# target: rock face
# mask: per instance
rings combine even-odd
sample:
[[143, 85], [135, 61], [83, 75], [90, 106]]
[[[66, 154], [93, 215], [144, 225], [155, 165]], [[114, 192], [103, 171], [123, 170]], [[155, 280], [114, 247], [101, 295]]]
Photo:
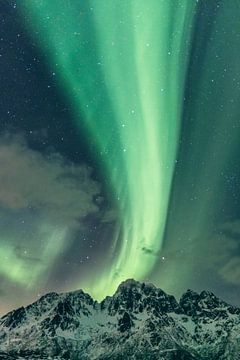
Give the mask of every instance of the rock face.
[[51, 293], [44, 296], [34, 303], [26, 307], [22, 307], [7, 314], [0, 319], [0, 359], [42, 359], [107, 360], [146, 359], [179, 360], [240, 360], [240, 309], [231, 306], [220, 300], [213, 294], [205, 291], [199, 294], [189, 290], [184, 294], [178, 303], [175, 298], [150, 284], [140, 283], [133, 280], [127, 280], [121, 284], [114, 295], [105, 299], [99, 304], [81, 290], [64, 294]]

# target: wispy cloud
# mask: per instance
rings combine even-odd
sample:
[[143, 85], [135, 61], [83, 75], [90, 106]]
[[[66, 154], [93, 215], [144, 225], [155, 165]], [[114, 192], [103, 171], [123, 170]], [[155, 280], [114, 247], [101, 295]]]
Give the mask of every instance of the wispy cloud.
[[101, 213], [95, 199], [100, 192], [100, 185], [92, 179], [90, 168], [85, 165], [72, 164], [59, 154], [53, 153], [46, 155], [31, 149], [26, 142], [23, 136], [12, 136], [7, 134], [0, 137], [0, 275], [8, 279], [8, 284], [17, 284], [23, 287], [37, 287], [48, 279], [49, 274], [57, 261], [72, 244], [74, 237], [84, 229], [84, 220], [88, 215]]
[[0, 206], [12, 210], [17, 210], [31, 208], [38, 210], [42, 214], [44, 214], [53, 221], [64, 223], [68, 223], [74, 221], [98, 210], [98, 208], [94, 202], [94, 198], [100, 191], [98, 183], [92, 180], [91, 175], [91, 169], [84, 165], [80, 166], [69, 162], [60, 155], [55, 153], [45, 156], [38, 152], [30, 149], [25, 142], [23, 137], [5, 135], [0, 138]]

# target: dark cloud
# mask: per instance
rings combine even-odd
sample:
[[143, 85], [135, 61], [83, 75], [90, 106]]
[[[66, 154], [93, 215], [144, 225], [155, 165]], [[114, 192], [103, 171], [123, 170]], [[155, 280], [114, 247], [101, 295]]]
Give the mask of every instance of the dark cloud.
[[154, 256], [158, 256], [159, 254], [159, 252], [157, 252], [151, 249], [146, 247], [142, 247], [141, 250], [146, 254]]
[[218, 244], [222, 249], [221, 264], [217, 257], [216, 258], [218, 267], [217, 269], [218, 273], [223, 280], [229, 284], [240, 285], [240, 220], [238, 220], [233, 222], [229, 222], [224, 225], [222, 230], [223, 232], [222, 242]]
[[[192, 242], [190, 252], [191, 253], [195, 254], [194, 259], [194, 264], [195, 268], [204, 268], [206, 272], [216, 279], [215, 282], [225, 284], [226, 286], [231, 285], [240, 286], [240, 220], [234, 220], [236, 221], [226, 222], [222, 225], [216, 226], [215, 230], [208, 234], [206, 234]], [[190, 255], [184, 251], [182, 258], [183, 262], [187, 262], [187, 257]]]
[[30, 149], [22, 136], [15, 136], [5, 135], [0, 138], [0, 205], [4, 208], [13, 210], [23, 210], [30, 207], [38, 210], [53, 222], [58, 222], [68, 224], [86, 216], [99, 210], [93, 198], [100, 193], [99, 184], [92, 180], [91, 175], [91, 169], [85, 165], [79, 166], [65, 160], [60, 154], [54, 153], [45, 156], [38, 152]]
[[239, 285], [240, 285], [240, 256], [234, 256], [236, 257], [229, 258], [227, 262], [219, 269], [219, 274], [222, 278], [225, 281], [230, 284]]
[[[0, 275], [3, 279], [1, 285], [10, 299], [11, 293], [18, 294], [16, 302], [20, 301], [25, 302], [26, 293], [36, 297], [36, 290], [44, 288], [49, 281], [51, 271], [58, 264], [58, 273], [68, 270], [66, 265], [71, 259], [70, 254], [76, 254], [76, 258], [83, 258], [81, 244], [85, 246], [85, 239], [82, 234], [86, 229], [85, 221], [89, 217], [95, 217], [102, 218], [100, 208], [95, 199], [100, 193], [100, 185], [92, 179], [92, 173], [90, 168], [84, 164], [80, 165], [71, 162], [61, 155], [55, 152], [44, 154], [30, 148], [24, 137], [20, 135], [5, 134], [0, 137], [0, 217], [1, 221], [0, 234]], [[59, 262], [63, 257], [66, 253], [65, 263]], [[56, 286], [56, 277], [53, 282], [52, 287]], [[11, 306], [13, 306], [15, 300], [11, 300]], [[5, 304], [5, 308], [9, 305]], [[1, 313], [4, 309], [0, 309]]]

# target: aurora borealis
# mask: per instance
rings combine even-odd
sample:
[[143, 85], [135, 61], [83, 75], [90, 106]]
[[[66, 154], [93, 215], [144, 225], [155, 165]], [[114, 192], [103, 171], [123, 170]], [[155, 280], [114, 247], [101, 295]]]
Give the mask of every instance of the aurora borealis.
[[0, 237], [0, 273], [8, 295], [2, 295], [4, 303], [11, 292], [18, 294], [20, 302], [48, 291], [65, 291], [81, 287], [98, 300], [113, 293], [120, 282], [128, 278], [152, 281], [165, 290], [177, 295], [186, 288], [215, 290], [233, 303], [240, 288], [240, 278], [233, 276], [240, 263], [240, 254], [238, 250], [239, 224], [239, 112], [240, 76], [237, 58], [240, 48], [238, 16], [239, 6], [236, 1], [215, 1], [211, 2], [180, 0], [85, 1], [65, 0], [24, 0], [20, 2], [7, 1], [1, 6], [6, 18], [3, 23], [3, 54], [8, 42], [11, 48], [0, 59], [4, 63], [2, 75], [13, 79], [14, 87], [6, 85], [1, 104], [3, 123], [1, 127], [0, 157], [1, 165], [0, 178], [2, 186], [0, 193], [2, 227]]
[[[156, 260], [150, 253], [158, 253], [161, 248], [164, 228], [166, 219], [169, 195], [175, 160], [181, 114], [181, 101], [184, 89], [185, 71], [188, 60], [187, 44], [190, 42], [194, 3], [188, 5], [186, 0], [175, 4], [167, 2], [145, 1], [98, 2], [74, 2], [70, 5], [64, 1], [41, 1], [25, 2], [25, 14], [27, 19], [31, 19], [32, 28], [38, 28], [40, 45], [44, 47], [52, 64], [58, 63], [57, 72], [75, 106], [77, 124], [83, 122], [79, 115], [83, 113], [84, 121], [90, 137], [96, 138], [96, 152], [101, 155], [101, 161], [109, 180], [119, 213], [119, 224], [114, 243], [109, 251], [110, 261], [105, 268], [102, 276], [89, 287], [89, 291], [99, 298], [115, 290], [119, 283], [129, 277], [142, 279], [152, 268]], [[85, 25], [78, 14], [84, 14]], [[91, 50], [95, 40], [96, 51]], [[174, 15], [179, 19], [174, 24]], [[87, 34], [82, 30], [87, 27]]]

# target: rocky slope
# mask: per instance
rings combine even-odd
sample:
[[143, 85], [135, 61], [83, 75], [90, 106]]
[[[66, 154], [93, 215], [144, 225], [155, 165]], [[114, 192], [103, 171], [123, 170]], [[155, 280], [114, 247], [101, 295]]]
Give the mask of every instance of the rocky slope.
[[225, 303], [209, 292], [203, 292], [199, 294], [189, 290], [184, 294], [178, 303], [175, 298], [150, 284], [139, 283], [133, 280], [127, 280], [121, 284], [115, 294], [99, 303], [95, 301], [81, 290], [64, 294], [51, 293], [44, 296], [34, 303], [26, 307], [22, 307], [7, 314], [0, 319], [0, 359], [44, 359], [107, 360], [144, 359], [181, 360], [240, 360], [240, 310]]

